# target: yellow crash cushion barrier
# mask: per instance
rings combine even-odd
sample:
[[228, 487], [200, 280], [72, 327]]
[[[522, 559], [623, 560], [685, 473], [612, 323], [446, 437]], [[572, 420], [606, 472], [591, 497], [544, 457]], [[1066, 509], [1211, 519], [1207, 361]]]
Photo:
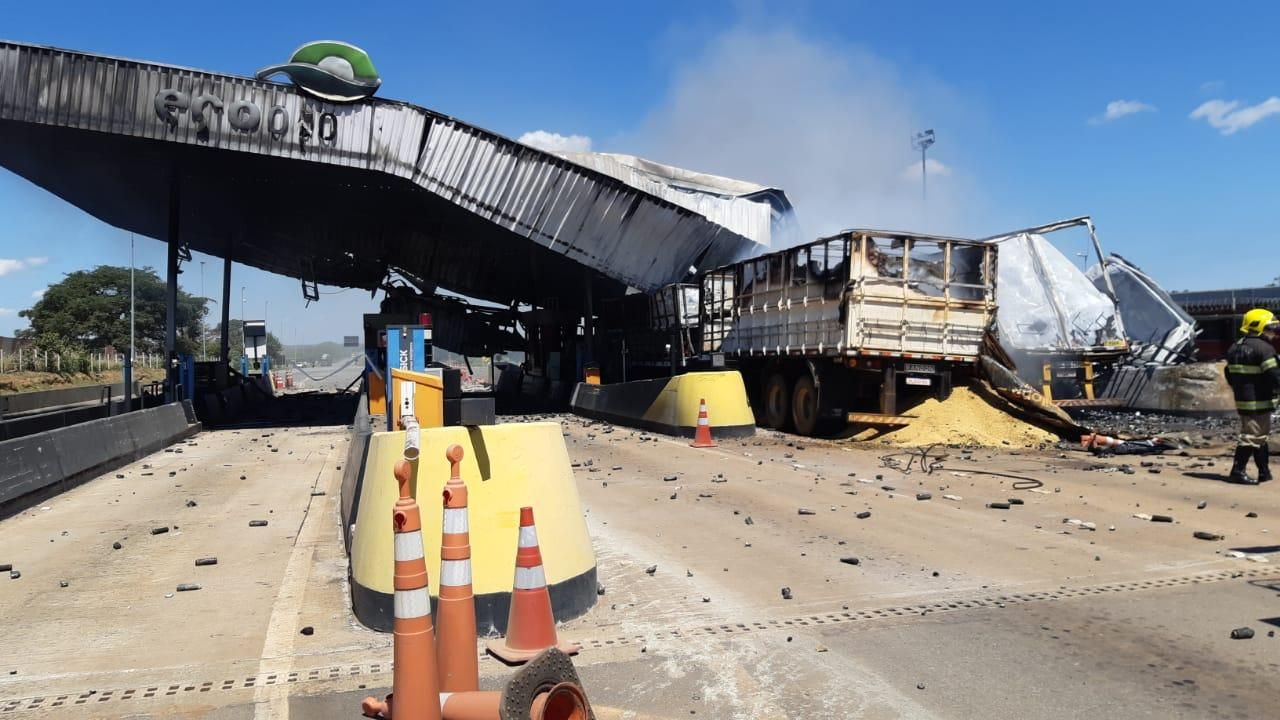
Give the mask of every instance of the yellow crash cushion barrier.
[[578, 384], [571, 401], [571, 407], [576, 414], [628, 426], [679, 436], [692, 437], [697, 425], [700, 401], [706, 399], [713, 436], [738, 437], [754, 435], [755, 420], [749, 404], [741, 374], [735, 371], [691, 372], [673, 377], [602, 385]]
[[[563, 621], [582, 615], [594, 605], [597, 596], [595, 557], [559, 423], [538, 422], [487, 426], [422, 428], [421, 451], [412, 492], [422, 510], [423, 536], [432, 596], [438, 593], [439, 551], [443, 510], [441, 493], [450, 473], [444, 451], [455, 442], [465, 449], [460, 475], [467, 485], [473, 584], [477, 607], [477, 627], [481, 634], [505, 631], [514, 574], [520, 507], [533, 506], [546, 578], [556, 619]], [[392, 467], [403, 458], [404, 432], [381, 432], [372, 434], [361, 481], [351, 547], [352, 605], [360, 622], [374, 629], [391, 630], [393, 615], [393, 551], [392, 508], [399, 495]]]

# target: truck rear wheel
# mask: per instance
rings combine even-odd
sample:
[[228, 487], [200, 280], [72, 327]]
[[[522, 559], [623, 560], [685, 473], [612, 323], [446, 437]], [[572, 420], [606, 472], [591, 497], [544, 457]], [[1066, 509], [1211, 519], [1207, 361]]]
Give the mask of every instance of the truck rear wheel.
[[789, 426], [791, 417], [791, 397], [790, 388], [784, 376], [780, 373], [776, 373], [769, 376], [764, 388], [764, 407], [765, 423], [768, 427], [779, 430], [785, 430]]
[[794, 426], [797, 432], [802, 435], [811, 436], [816, 434], [819, 422], [819, 401], [817, 389], [811, 376], [806, 373], [798, 378], [792, 392], [792, 402], [791, 415]]

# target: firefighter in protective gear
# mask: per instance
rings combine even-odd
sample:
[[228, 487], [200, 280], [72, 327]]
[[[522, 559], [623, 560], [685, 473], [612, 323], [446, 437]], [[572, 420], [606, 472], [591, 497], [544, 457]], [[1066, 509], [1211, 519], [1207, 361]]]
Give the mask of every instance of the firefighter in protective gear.
[[[1271, 341], [1280, 329], [1280, 324], [1272, 312], [1262, 309], [1254, 309], [1245, 314], [1241, 329], [1244, 336], [1228, 349], [1226, 372], [1227, 379], [1232, 388], [1241, 424], [1241, 430], [1229, 481], [1246, 484], [1254, 484], [1271, 480], [1272, 476], [1268, 468], [1269, 454], [1267, 441], [1270, 430], [1272, 414], [1276, 407], [1275, 394], [1280, 391], [1280, 359]], [[1250, 458], [1255, 461], [1258, 471], [1257, 480], [1250, 478], [1246, 472]]]

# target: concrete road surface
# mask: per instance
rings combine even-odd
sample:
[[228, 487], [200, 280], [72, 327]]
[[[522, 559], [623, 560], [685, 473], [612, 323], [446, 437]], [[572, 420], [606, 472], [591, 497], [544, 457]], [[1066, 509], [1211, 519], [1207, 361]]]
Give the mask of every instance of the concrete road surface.
[[[949, 452], [922, 471], [918, 458], [878, 445], [803, 440], [773, 433], [697, 451], [684, 442], [563, 416], [564, 425], [597, 554], [603, 595], [594, 611], [562, 628], [561, 635], [585, 643], [575, 663], [603, 717], [816, 718], [1254, 718], [1274, 716], [1280, 679], [1280, 567], [1280, 486], [1239, 487], [1212, 480], [1226, 462], [1208, 451], [1156, 459], [1151, 467], [1055, 449]], [[178, 452], [158, 454], [0, 524], [0, 562], [12, 562], [22, 578], [0, 581], [6, 652], [0, 658], [0, 717], [355, 718], [360, 697], [390, 685], [390, 637], [361, 629], [350, 617], [336, 506], [345, 427], [205, 432]], [[498, 688], [511, 671], [489, 659], [481, 663], [483, 685]], [[1252, 640], [1231, 640], [1230, 631], [1245, 625], [1256, 630]], [[195, 557], [218, 555], [218, 566], [194, 568]], [[1224, 534], [1222, 542], [1195, 539], [1196, 529]], [[199, 592], [174, 592], [183, 581], [202, 584]], [[1134, 514], [1172, 516], [1169, 524], [1137, 518]], [[987, 506], [1014, 499], [1008, 510]]]

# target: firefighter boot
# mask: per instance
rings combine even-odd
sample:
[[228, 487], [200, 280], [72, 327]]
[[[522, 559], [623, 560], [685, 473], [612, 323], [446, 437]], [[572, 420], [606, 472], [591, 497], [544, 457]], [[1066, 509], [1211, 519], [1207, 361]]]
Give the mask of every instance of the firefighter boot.
[[1246, 484], [1253, 485], [1259, 482], [1249, 477], [1246, 471], [1249, 461], [1254, 455], [1256, 448], [1241, 445], [1236, 447], [1235, 452], [1233, 465], [1228, 478], [1228, 482], [1240, 484]]
[[1272, 475], [1269, 469], [1269, 448], [1266, 444], [1254, 450], [1253, 457], [1258, 470], [1258, 482], [1266, 482], [1272, 480]]

